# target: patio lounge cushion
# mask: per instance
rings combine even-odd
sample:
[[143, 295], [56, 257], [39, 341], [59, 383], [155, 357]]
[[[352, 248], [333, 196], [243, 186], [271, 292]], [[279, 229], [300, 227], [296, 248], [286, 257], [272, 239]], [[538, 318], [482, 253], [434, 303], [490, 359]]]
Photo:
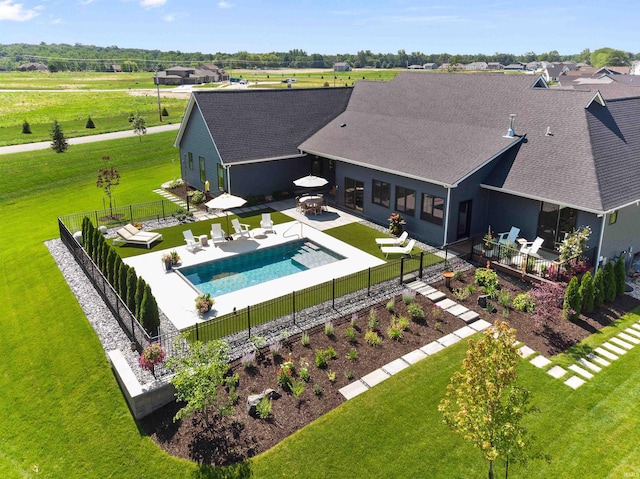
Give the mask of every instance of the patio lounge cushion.
[[114, 239], [114, 243], [137, 244], [141, 244], [147, 246], [148, 249], [154, 241], [162, 241], [162, 234], [150, 232], [141, 231], [130, 224], [128, 224], [116, 231], [119, 238]]

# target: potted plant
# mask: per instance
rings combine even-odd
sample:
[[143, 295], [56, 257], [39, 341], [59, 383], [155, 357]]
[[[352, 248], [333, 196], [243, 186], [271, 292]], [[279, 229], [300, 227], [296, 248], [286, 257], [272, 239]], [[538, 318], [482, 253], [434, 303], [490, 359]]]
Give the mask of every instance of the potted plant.
[[166, 253], [162, 255], [161, 260], [162, 263], [165, 270], [166, 271], [170, 271], [172, 268], [173, 263], [171, 254], [170, 253]]
[[486, 257], [492, 257], [493, 255], [493, 250], [495, 246], [495, 239], [492, 232], [490, 230], [484, 235], [483, 240], [483, 252]]
[[173, 250], [168, 253], [170, 255], [172, 267], [178, 264], [181, 260], [181, 259], [176, 250]]
[[210, 311], [214, 303], [214, 301], [211, 297], [209, 293], [205, 293], [207, 294], [202, 294], [198, 295], [195, 301], [195, 306], [198, 313], [202, 315]]
[[388, 220], [389, 220], [389, 233], [397, 237], [401, 235], [403, 231], [403, 227], [406, 223], [402, 217], [397, 213], [393, 212], [390, 216]]
[[165, 357], [165, 352], [159, 343], [152, 343], [145, 348], [142, 352], [138, 359], [139, 365], [144, 369], [149, 370], [153, 374], [154, 378], [156, 377], [155, 372], [155, 366], [163, 361]]

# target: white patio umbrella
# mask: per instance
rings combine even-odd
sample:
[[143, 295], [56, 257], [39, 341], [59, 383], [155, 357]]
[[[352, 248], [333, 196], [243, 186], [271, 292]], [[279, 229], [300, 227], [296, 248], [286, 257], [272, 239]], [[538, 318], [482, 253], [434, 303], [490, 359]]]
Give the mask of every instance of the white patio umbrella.
[[230, 235], [228, 213], [227, 209], [237, 208], [243, 206], [247, 201], [243, 198], [236, 196], [230, 194], [225, 192], [205, 203], [208, 208], [217, 209], [221, 209], [226, 211], [227, 223], [227, 234]]
[[310, 175], [300, 178], [294, 181], [295, 186], [304, 187], [310, 188], [325, 186], [328, 182], [325, 178], [314, 176], [310, 174]]

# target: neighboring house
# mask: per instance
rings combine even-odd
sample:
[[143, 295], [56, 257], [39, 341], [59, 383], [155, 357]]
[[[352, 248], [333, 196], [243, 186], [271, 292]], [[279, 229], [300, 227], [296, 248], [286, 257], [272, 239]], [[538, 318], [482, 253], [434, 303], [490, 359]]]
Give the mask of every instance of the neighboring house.
[[334, 72], [347, 72], [352, 70], [352, 69], [349, 63], [345, 62], [338, 62], [334, 63]]
[[520, 71], [525, 70], [526, 66], [526, 64], [518, 62], [516, 62], [508, 65], [504, 67], [505, 72], [506, 71]]
[[561, 75], [565, 75], [571, 70], [568, 66], [561, 64], [548, 64], [543, 68], [542, 73], [543, 78], [548, 82], [558, 82]]
[[221, 69], [213, 65], [204, 65], [198, 68], [190, 68], [179, 66], [172, 67], [157, 73], [156, 77], [158, 84], [178, 85], [211, 83], [214, 82], [229, 81], [229, 76]]
[[426, 63], [423, 65], [423, 69], [428, 70], [433, 70], [437, 69], [438, 65], [435, 63]]
[[122, 70], [121, 65], [117, 64], [112, 64], [109, 71], [114, 72], [122, 72]]
[[488, 69], [488, 64], [485, 62], [473, 62], [466, 65], [464, 69], [474, 71], [480, 70], [484, 70]]
[[498, 62], [488, 62], [487, 64], [487, 68], [491, 70], [503, 70], [505, 66]]
[[485, 232], [489, 226], [498, 233], [516, 225], [530, 242], [538, 235], [544, 239], [543, 248], [553, 249], [574, 228], [589, 225], [593, 231], [588, 245], [596, 249], [596, 257], [612, 257], [629, 248], [640, 250], [640, 129], [640, 88], [615, 84], [571, 89], [549, 88], [542, 77], [503, 75], [416, 74], [399, 73], [392, 82], [359, 81], [352, 90], [337, 89], [193, 93], [176, 141], [184, 163], [188, 182], [201, 188], [204, 179], [220, 175], [234, 194], [249, 195], [267, 194], [287, 187], [294, 178], [311, 171], [327, 178], [339, 206], [382, 225], [392, 212], [400, 212], [412, 237], [439, 246]]
[[413, 64], [407, 67], [407, 69], [412, 70], [422, 70], [424, 69], [423, 65], [419, 65]]
[[640, 61], [633, 61], [630, 68], [629, 75], [640, 75]]
[[30, 63], [25, 63], [18, 66], [17, 69], [19, 71], [48, 71], [48, 67], [44, 64], [40, 63], [28, 62]]

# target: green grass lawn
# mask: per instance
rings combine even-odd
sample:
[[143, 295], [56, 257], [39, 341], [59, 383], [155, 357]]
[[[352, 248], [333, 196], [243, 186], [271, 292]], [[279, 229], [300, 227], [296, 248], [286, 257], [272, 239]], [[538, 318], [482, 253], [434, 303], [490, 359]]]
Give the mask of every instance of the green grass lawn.
[[154, 88], [154, 72], [121, 72], [117, 73], [107, 72], [20, 72], [0, 72], [0, 90], [82, 90], [95, 89], [104, 90], [138, 88]]
[[[410, 368], [328, 414], [263, 455], [230, 469], [206, 468], [168, 456], [141, 433], [131, 415], [98, 340], [42, 241], [58, 237], [57, 216], [102, 208], [103, 192], [94, 185], [103, 154], [109, 154], [123, 178], [114, 192], [118, 205], [158, 200], [152, 190], [180, 173], [171, 132], [146, 136], [141, 143], [135, 138], [75, 146], [60, 155], [48, 150], [3, 156], [0, 162], [0, 206], [4, 225], [0, 230], [0, 302], [2, 306], [0, 396], [0, 478], [110, 478], [377, 477], [486, 478], [486, 463], [477, 451], [446, 429], [435, 409], [449, 378], [464, 356], [464, 344], [457, 345]], [[541, 412], [526, 421], [538, 438], [534, 450], [552, 455], [551, 464], [535, 461], [526, 467], [513, 465], [510, 477], [545, 478], [631, 478], [640, 471], [640, 369], [636, 368], [640, 355], [638, 346], [575, 391], [525, 362], [520, 368], [522, 383], [531, 389]], [[338, 229], [331, 233], [349, 239], [346, 231]], [[505, 473], [499, 466], [496, 477]]]

